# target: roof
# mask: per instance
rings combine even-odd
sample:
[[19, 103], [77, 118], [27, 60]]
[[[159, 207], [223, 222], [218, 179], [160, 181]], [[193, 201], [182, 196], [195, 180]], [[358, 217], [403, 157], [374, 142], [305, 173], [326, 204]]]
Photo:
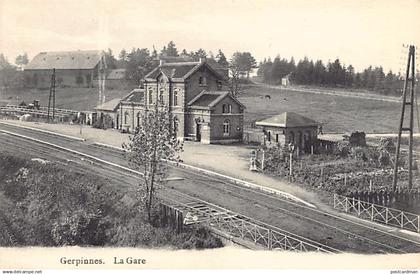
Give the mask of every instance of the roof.
[[76, 51], [71, 51], [49, 52], [42, 52], [35, 56], [31, 61], [26, 67], [25, 70], [38, 69], [93, 69], [100, 61], [103, 55], [103, 51], [97, 50], [80, 50]]
[[144, 104], [144, 100], [145, 90], [143, 89], [134, 89], [134, 90], [130, 92], [127, 96], [122, 99], [121, 101], [125, 102], [130, 103]]
[[278, 115], [273, 116], [267, 119], [259, 121], [256, 122], [256, 125], [265, 126], [281, 127], [285, 128], [298, 127], [307, 127], [316, 126], [320, 125], [320, 123], [311, 119], [296, 113], [292, 112], [285, 112]]
[[121, 98], [115, 98], [113, 99], [108, 101], [102, 104], [96, 106], [95, 109], [95, 110], [106, 111], [115, 111], [117, 108], [121, 100]]
[[220, 101], [226, 97], [229, 97], [235, 101], [241, 108], [245, 109], [245, 106], [234, 97], [227, 91], [203, 91], [190, 101], [188, 104], [189, 107], [201, 109], [210, 109], [216, 106]]
[[207, 60], [196, 62], [182, 62], [164, 63], [160, 65], [154, 69], [144, 77], [145, 79], [154, 80], [159, 76], [161, 72], [166, 75], [169, 79], [174, 80], [185, 80], [196, 71], [203, 66], [207, 66], [209, 69], [221, 79], [227, 79], [224, 75], [217, 71], [217, 69], [208, 63]]
[[113, 70], [108, 70], [107, 79], [110, 80], [116, 80], [125, 79], [126, 73], [126, 69], [111, 69]]

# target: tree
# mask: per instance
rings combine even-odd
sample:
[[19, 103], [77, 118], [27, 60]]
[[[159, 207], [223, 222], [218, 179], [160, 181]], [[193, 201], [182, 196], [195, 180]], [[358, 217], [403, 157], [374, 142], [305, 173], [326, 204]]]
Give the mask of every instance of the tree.
[[220, 48], [217, 55], [216, 54], [216, 59], [218, 63], [219, 64], [224, 67], [228, 67], [229, 66], [229, 62], [228, 62], [226, 57], [223, 52], [222, 52]]
[[14, 81], [16, 77], [16, 68], [8, 62], [7, 58], [1, 53], [0, 54], [0, 87], [3, 87], [7, 89], [13, 86], [14, 85]]
[[172, 41], [170, 41], [166, 47], [165, 45], [161, 52], [161, 55], [166, 56], [177, 57], [179, 56], [178, 51], [174, 42]]
[[136, 169], [144, 174], [138, 188], [138, 201], [141, 208], [146, 211], [149, 222], [152, 222], [152, 211], [156, 201], [157, 185], [160, 184], [166, 175], [166, 165], [164, 160], [179, 161], [178, 152], [182, 151], [182, 143], [177, 140], [175, 135], [172, 131], [171, 126], [171, 116], [166, 108], [159, 109], [156, 104], [155, 110], [146, 112], [139, 118], [141, 122], [133, 135], [131, 136], [128, 144], [123, 144], [129, 163]]
[[201, 48], [199, 49], [195, 52], [194, 57], [199, 58], [206, 58], [207, 56], [207, 54], [205, 50]]
[[131, 52], [127, 56], [126, 75], [127, 79], [133, 80], [136, 84], [136, 85], [140, 85], [140, 83], [144, 76], [153, 69], [154, 65], [153, 61], [148, 49], [146, 48], [141, 49], [137, 48], [137, 49], [133, 48]]
[[22, 54], [24, 55], [18, 55], [15, 60], [15, 64], [21, 69], [29, 63], [29, 61], [27, 53]]
[[107, 52], [105, 52], [105, 61], [108, 69], [115, 69], [117, 66], [117, 61], [114, 56], [112, 51], [109, 47]]
[[235, 67], [234, 70], [237, 71], [239, 76], [244, 75], [248, 78], [250, 73], [255, 68], [257, 68], [257, 63], [254, 57], [248, 52], [235, 52], [232, 57], [230, 63], [230, 67]]

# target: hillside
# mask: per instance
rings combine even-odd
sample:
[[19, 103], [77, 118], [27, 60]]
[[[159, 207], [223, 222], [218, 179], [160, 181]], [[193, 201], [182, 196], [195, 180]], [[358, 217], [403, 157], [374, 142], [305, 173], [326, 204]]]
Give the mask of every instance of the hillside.
[[316, 90], [311, 89], [299, 90], [295, 88], [280, 88], [276, 86], [272, 86], [257, 84], [245, 86], [239, 98], [240, 101], [245, 104], [246, 108], [244, 120], [246, 125], [250, 125], [257, 120], [265, 119], [270, 116], [284, 112], [295, 112], [311, 118], [323, 123], [323, 131], [343, 133], [359, 130], [369, 133], [385, 133], [396, 132], [399, 120], [401, 106], [396, 97], [375, 98], [359, 95], [351, 96], [345, 93], [339, 93], [328, 90], [323, 90], [319, 88]]

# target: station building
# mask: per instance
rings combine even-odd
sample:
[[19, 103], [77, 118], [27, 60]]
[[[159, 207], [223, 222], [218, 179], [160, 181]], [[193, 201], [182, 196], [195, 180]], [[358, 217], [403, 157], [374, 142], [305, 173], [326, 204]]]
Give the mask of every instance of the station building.
[[293, 112], [285, 112], [278, 115], [273, 116], [255, 123], [257, 127], [261, 128], [265, 136], [264, 140], [266, 145], [293, 145], [301, 151], [304, 152], [311, 152], [311, 146], [317, 143], [319, 129], [321, 125], [320, 123], [304, 116]]
[[[190, 140], [208, 144], [213, 143], [229, 143], [241, 141], [243, 132], [243, 119], [244, 105], [240, 102], [227, 91], [227, 74], [220, 73], [221, 69], [204, 59], [197, 62], [180, 62], [168, 63], [161, 61], [160, 65], [145, 76], [142, 89], [135, 89], [117, 103], [109, 103], [109, 110], [114, 110], [114, 127], [125, 132], [132, 132], [140, 124], [142, 112], [155, 110], [156, 106], [167, 109], [170, 113], [172, 129], [179, 140]], [[97, 110], [108, 106], [105, 102], [105, 106], [98, 106]]]

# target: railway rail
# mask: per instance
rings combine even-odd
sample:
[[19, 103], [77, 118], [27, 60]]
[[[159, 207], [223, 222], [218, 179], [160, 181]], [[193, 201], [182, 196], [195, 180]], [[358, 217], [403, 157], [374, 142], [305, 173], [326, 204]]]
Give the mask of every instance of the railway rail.
[[[269, 213], [280, 217], [274, 223], [276, 228], [283, 225], [290, 227], [288, 220], [292, 219], [297, 222], [297, 227], [303, 226], [313, 227], [313, 234], [308, 240], [319, 243], [337, 250], [352, 251], [358, 251], [360, 247], [367, 247], [361, 252], [372, 253], [394, 253], [417, 252], [420, 250], [420, 244], [418, 241], [397, 235], [392, 232], [387, 232], [377, 228], [371, 227], [367, 224], [357, 222], [316, 209], [312, 209], [271, 195], [252, 190], [202, 174], [195, 174], [193, 172], [184, 170], [184, 177], [193, 176], [194, 174], [195, 183], [200, 186], [200, 191], [194, 192], [187, 188], [192, 185], [185, 182], [179, 182], [170, 186], [175, 189], [168, 190], [169, 196], [177, 195], [176, 191], [180, 193], [187, 192], [189, 197], [195, 198], [197, 202], [211, 204], [216, 204], [221, 208], [233, 210], [222, 201], [204, 196], [206, 191], [211, 189], [212, 193], [220, 193], [220, 195], [228, 196], [233, 200], [238, 201], [242, 200], [243, 204], [248, 204], [248, 206], [259, 207], [267, 210], [261, 210], [261, 215]], [[133, 174], [129, 174], [125, 171], [120, 170], [116, 167], [104, 167], [98, 164], [88, 162], [89, 165], [95, 164], [94, 168], [99, 169], [108, 175], [113, 174], [113, 181], [126, 184], [124, 185], [134, 184], [138, 182], [138, 178]], [[319, 242], [320, 234], [316, 230], [325, 229], [334, 238], [327, 242]], [[113, 149], [109, 148], [102, 148], [94, 147], [97, 153], [101, 154], [105, 151], [110, 155]], [[245, 216], [239, 206], [231, 212]], [[117, 152], [113, 151], [115, 155], [107, 156], [112, 159], [121, 156], [121, 151]], [[94, 152], [90, 150], [92, 145], [83, 144], [85, 147], [89, 147], [89, 153]], [[287, 231], [302, 231], [302, 229], [287, 229]], [[334, 243], [339, 238], [343, 239], [341, 243]], [[355, 245], [346, 248], [345, 243]], [[45, 147], [42, 151], [44, 152], [50, 150]], [[69, 158], [71, 155], [67, 155], [62, 158]], [[261, 222], [254, 217], [255, 222]], [[46, 132], [40, 136], [47, 136]], [[22, 138], [19, 143], [25, 142]], [[286, 222], [282, 223], [282, 217]], [[85, 165], [88, 160], [84, 159]], [[76, 145], [82, 147], [81, 143]], [[26, 133], [30, 130], [24, 130]], [[65, 138], [59, 137], [60, 140]], [[17, 144], [18, 147], [22, 145]]]

